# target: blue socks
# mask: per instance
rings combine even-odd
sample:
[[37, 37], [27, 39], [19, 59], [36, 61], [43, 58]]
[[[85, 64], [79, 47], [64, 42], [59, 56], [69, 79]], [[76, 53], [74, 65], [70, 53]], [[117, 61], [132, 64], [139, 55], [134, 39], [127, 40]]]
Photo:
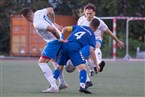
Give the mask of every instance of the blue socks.
[[57, 80], [61, 72], [61, 70], [57, 69], [54, 71], [54, 78]]
[[86, 70], [81, 70], [80, 73], [80, 77], [79, 75], [80, 81], [80, 83], [85, 83], [86, 81], [87, 75]]

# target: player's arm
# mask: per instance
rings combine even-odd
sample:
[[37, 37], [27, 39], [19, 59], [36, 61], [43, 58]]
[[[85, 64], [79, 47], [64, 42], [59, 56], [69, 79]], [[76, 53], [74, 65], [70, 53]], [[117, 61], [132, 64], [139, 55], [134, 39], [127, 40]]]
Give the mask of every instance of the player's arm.
[[101, 38], [103, 41], [103, 36], [104, 32], [101, 32]]
[[93, 62], [96, 67], [96, 68], [99, 73], [100, 67], [97, 63], [97, 60], [95, 51], [94, 47], [90, 46], [90, 56], [93, 61]]
[[117, 42], [119, 47], [122, 48], [124, 48], [124, 43], [117, 38], [110, 30], [104, 22], [105, 21], [99, 20], [101, 21], [100, 26], [100, 27], [102, 30], [104, 32], [108, 34]]
[[90, 38], [89, 37], [90, 43], [90, 56], [93, 61], [93, 62], [96, 67], [96, 69], [99, 73], [100, 67], [97, 63], [96, 52], [95, 54], [96, 42], [95, 35], [93, 36]]
[[125, 48], [124, 45], [124, 43], [117, 38], [108, 28], [105, 32], [106, 33], [110, 35], [118, 44], [119, 47], [121, 48]]
[[60, 36], [54, 27], [50, 26], [48, 26], [47, 29], [48, 33], [52, 33], [57, 39], [60, 39]]
[[[52, 21], [54, 25], [58, 30], [56, 31], [60, 30], [59, 31], [61, 31], [63, 27], [59, 25], [56, 23], [55, 22], [55, 15], [54, 11], [52, 7], [48, 7], [47, 10], [47, 15], [51, 21]], [[58, 32], [58, 33], [59, 33], [60, 32]]]
[[63, 27], [63, 26], [56, 23], [54, 23], [54, 24], [59, 31], [62, 31]]
[[73, 28], [73, 26], [67, 26], [62, 29], [62, 34], [65, 34], [67, 32], [72, 32]]
[[55, 21], [55, 15], [54, 11], [52, 7], [48, 7], [47, 10], [47, 15], [52, 22], [54, 23]]

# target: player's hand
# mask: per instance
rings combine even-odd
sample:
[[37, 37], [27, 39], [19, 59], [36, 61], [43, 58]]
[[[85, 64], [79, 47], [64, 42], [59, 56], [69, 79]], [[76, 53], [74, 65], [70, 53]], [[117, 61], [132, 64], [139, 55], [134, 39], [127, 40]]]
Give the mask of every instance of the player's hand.
[[63, 43], [69, 42], [68, 41], [68, 40], [58, 40]]
[[97, 65], [96, 66], [97, 74], [100, 70], [100, 66], [98, 65]]
[[125, 48], [124, 43], [122, 41], [118, 41], [118, 45], [120, 49]]

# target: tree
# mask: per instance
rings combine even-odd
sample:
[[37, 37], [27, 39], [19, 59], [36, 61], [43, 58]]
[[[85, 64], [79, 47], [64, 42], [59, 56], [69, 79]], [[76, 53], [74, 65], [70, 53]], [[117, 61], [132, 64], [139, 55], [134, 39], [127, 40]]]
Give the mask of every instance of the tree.
[[[111, 3], [110, 0], [1, 0], [0, 3], [0, 28], [1, 26], [0, 35], [0, 53], [7, 53], [8, 55], [10, 48], [10, 14], [18, 14], [20, 13], [22, 8], [27, 7], [34, 8], [32, 9], [36, 10], [50, 6], [54, 6], [53, 7], [55, 11], [56, 15], [73, 15], [78, 17], [82, 15], [83, 11], [83, 7], [88, 3], [91, 3], [95, 5], [97, 9], [96, 11], [96, 15], [100, 17], [104, 16], [145, 16], [145, 1], [143, 0], [111, 0]], [[138, 42], [141, 42], [140, 39], [143, 35], [142, 35], [145, 28], [141, 30], [139, 30], [143, 27], [144, 23], [144, 22], [140, 23], [132, 24], [130, 26], [130, 30], [131, 32], [129, 36], [138, 40]], [[125, 31], [121, 29], [123, 29], [125, 24], [124, 23], [122, 24], [119, 23], [120, 26], [117, 28], [119, 32], [116, 33], [119, 34]], [[113, 25], [110, 23], [108, 23], [108, 26], [110, 27]], [[120, 37], [121, 38], [124, 36]]]

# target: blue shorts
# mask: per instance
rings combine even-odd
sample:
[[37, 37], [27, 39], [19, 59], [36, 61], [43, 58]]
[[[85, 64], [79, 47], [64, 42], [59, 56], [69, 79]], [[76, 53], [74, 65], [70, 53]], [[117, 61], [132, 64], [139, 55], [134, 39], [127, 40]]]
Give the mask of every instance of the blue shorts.
[[81, 50], [81, 52], [84, 58], [87, 59], [89, 58], [90, 54], [90, 47], [91, 46], [88, 45], [84, 46]]
[[76, 66], [77, 66], [81, 64], [85, 64], [86, 62], [86, 61], [81, 52], [82, 51], [70, 51], [65, 49], [61, 49], [59, 55], [58, 60], [58, 64], [63, 66], [66, 65], [67, 61], [70, 59], [75, 67]]
[[54, 40], [54, 41], [47, 43], [42, 52], [42, 58], [50, 59], [54, 59], [55, 60], [58, 53], [62, 44], [62, 43], [57, 40]]

